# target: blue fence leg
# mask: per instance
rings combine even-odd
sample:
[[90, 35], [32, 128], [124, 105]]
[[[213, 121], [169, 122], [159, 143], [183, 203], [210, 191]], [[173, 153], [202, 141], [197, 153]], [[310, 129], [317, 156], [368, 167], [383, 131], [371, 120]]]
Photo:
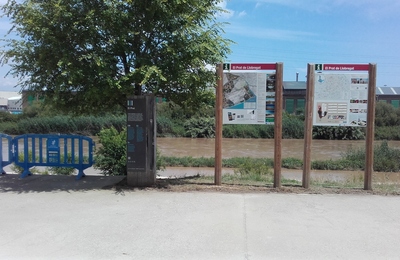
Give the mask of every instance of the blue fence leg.
[[21, 175], [20, 178], [24, 178], [30, 175], [32, 175], [32, 173], [28, 170], [30, 169], [24, 169], [24, 170]]
[[83, 169], [79, 169], [78, 171], [78, 175], [76, 176], [76, 180], [80, 180], [81, 178], [86, 176], [83, 171]]
[[1, 157], [0, 159], [0, 168], [1, 174], [6, 174], [5, 170], [3, 168], [3, 164], [1, 160], [3, 159]]

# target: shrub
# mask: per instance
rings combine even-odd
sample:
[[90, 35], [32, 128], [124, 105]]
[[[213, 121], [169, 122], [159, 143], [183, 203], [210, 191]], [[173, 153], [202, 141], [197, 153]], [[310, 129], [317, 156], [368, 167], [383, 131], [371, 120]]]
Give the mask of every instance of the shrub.
[[400, 108], [396, 108], [392, 105], [388, 103], [384, 102], [378, 102], [376, 103], [375, 112], [375, 126], [398, 126], [400, 123], [400, 119], [399, 114]]
[[242, 175], [250, 174], [261, 175], [271, 175], [272, 173], [270, 166], [263, 160], [261, 159], [254, 159], [252, 160], [247, 160], [243, 163], [241, 164], [237, 170], [237, 172], [241, 174]]
[[156, 125], [156, 127], [158, 136], [164, 136], [171, 135], [173, 132], [174, 125], [171, 119], [165, 116], [158, 116], [156, 120], [157, 127]]
[[316, 139], [342, 140], [358, 140], [363, 139], [365, 138], [364, 129], [365, 128], [357, 127], [349, 127], [323, 126], [314, 126], [313, 129], [313, 138]]
[[378, 140], [400, 140], [400, 135], [399, 126], [383, 126], [381, 127], [375, 127], [375, 139]]
[[301, 159], [293, 158], [286, 158], [282, 159], [282, 166], [283, 168], [294, 169], [301, 169], [303, 165], [303, 161]]
[[186, 136], [194, 138], [201, 137], [211, 138], [215, 136], [215, 120], [214, 118], [206, 117], [201, 117], [199, 118], [192, 118], [185, 122], [184, 126], [186, 131]]
[[110, 128], [101, 130], [99, 134], [99, 141], [101, 145], [97, 152], [96, 151], [94, 168], [102, 171], [104, 175], [127, 175], [126, 160], [127, 162], [126, 153], [126, 128], [119, 132], [118, 132], [116, 128], [112, 127]]
[[[73, 175], [75, 172], [75, 168], [71, 167], [49, 167], [47, 168], [49, 172], [55, 175]], [[72, 163], [72, 157], [71, 153], [68, 153], [66, 162], [67, 161], [68, 163]], [[60, 159], [61, 162], [64, 162], [64, 154], [61, 154]], [[88, 158], [87, 158], [83, 161], [88, 160]]]
[[[388, 145], [387, 141], [383, 141], [381, 144], [374, 147], [374, 167], [373, 167], [375, 171], [392, 172], [396, 172], [400, 170], [400, 150], [391, 148]], [[350, 166], [355, 168], [359, 166], [359, 169], [364, 170], [365, 160], [365, 148], [361, 148], [357, 149], [351, 149], [343, 155], [343, 159], [349, 162]]]
[[304, 121], [303, 121], [296, 116], [287, 114], [288, 113], [283, 113], [282, 122], [282, 138], [287, 139], [300, 139], [304, 138]]

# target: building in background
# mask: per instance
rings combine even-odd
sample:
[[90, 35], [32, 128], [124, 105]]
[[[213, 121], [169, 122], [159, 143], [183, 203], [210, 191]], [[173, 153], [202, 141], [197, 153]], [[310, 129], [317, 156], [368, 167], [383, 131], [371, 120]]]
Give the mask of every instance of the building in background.
[[[12, 92], [0, 91], [0, 111], [3, 111], [21, 113], [22, 111], [22, 96], [17, 92]], [[12, 108], [12, 110], [9, 109]]]
[[8, 98], [8, 105], [7, 109], [9, 113], [14, 114], [21, 114], [22, 112], [22, 97], [20, 96], [14, 96], [16, 97], [12, 97]]

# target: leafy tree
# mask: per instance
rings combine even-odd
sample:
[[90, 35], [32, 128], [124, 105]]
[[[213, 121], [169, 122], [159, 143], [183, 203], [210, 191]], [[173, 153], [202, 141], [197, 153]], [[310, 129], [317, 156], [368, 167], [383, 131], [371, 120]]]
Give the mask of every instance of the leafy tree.
[[9, 74], [19, 79], [18, 88], [44, 94], [45, 103], [55, 104], [58, 108], [79, 113], [113, 109], [117, 106], [125, 107], [127, 96], [149, 93], [160, 95], [179, 104], [183, 102], [193, 107], [203, 100], [201, 93], [215, 81], [215, 73], [206, 68], [208, 64], [216, 64], [224, 60], [229, 51], [230, 40], [224, 39], [222, 25], [216, 21], [217, 13], [222, 11], [217, 5], [221, 0], [74, 0], [9, 0], [2, 8], [3, 14], [9, 18], [13, 26], [9, 33], [1, 53], [0, 61], [11, 66]]

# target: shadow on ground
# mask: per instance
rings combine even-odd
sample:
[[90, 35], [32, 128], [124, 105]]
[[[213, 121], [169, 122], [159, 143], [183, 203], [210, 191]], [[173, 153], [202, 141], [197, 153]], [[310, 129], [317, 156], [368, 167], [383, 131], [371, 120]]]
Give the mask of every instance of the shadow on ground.
[[61, 176], [39, 175], [32, 175], [25, 178], [21, 179], [19, 175], [13, 174], [7, 174], [5, 175], [0, 175], [0, 192], [28, 193], [33, 192], [58, 192], [62, 191], [66, 192], [79, 191], [100, 190], [112, 187], [122, 181], [126, 176], [86, 176], [80, 180], [76, 180], [74, 176]]
[[120, 194], [127, 192], [141, 190], [153, 190], [169, 192], [195, 192], [193, 191], [208, 192], [241, 193], [280, 193], [313, 194], [357, 194], [396, 195], [400, 195], [400, 193], [375, 190], [373, 191], [366, 191], [361, 189], [333, 187], [329, 188], [313, 187], [305, 189], [297, 185], [285, 185], [279, 188], [275, 188], [268, 184], [260, 185], [224, 184], [217, 186], [210, 183], [196, 180], [198, 176], [187, 177], [183, 178], [158, 178], [155, 185], [151, 187], [136, 188], [127, 185], [126, 176], [87, 176], [77, 181], [74, 176], [33, 175], [22, 179], [17, 174], [7, 174], [5, 175], [0, 175], [0, 193], [29, 193], [52, 192], [81, 192], [97, 190], [110, 190]]

